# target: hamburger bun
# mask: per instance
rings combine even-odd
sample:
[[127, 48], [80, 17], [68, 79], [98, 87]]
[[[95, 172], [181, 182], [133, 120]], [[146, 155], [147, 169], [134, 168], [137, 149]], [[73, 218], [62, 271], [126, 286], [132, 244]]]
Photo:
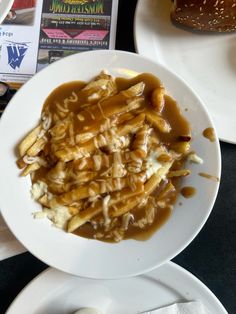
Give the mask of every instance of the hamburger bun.
[[193, 30], [213, 32], [229, 32], [236, 31], [236, 0], [173, 0], [173, 5], [171, 13], [171, 17], [172, 21], [176, 24], [183, 25], [192, 29]]

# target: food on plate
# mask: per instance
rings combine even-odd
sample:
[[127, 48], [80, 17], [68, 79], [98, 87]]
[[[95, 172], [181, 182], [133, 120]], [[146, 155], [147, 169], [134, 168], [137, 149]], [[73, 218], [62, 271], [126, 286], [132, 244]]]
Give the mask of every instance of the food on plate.
[[199, 172], [199, 176], [200, 176], [213, 181], [216, 182], [220, 182], [220, 178], [213, 175], [212, 175], [205, 173], [201, 172], [200, 174]]
[[207, 127], [209, 128], [204, 129], [203, 133], [202, 133], [204, 137], [208, 139], [209, 141], [214, 142], [216, 141], [216, 137], [214, 129], [211, 127]]
[[222, 0], [224, 1], [216, 0], [174, 0], [172, 9], [171, 14], [172, 21], [185, 26], [189, 27], [194, 30], [206, 31], [217, 32], [231, 32], [236, 30], [236, 0]]
[[191, 171], [183, 168], [185, 159], [190, 153], [191, 132], [189, 124], [183, 116], [176, 102], [168, 94], [158, 78], [148, 73], [141, 74], [131, 79], [115, 78], [102, 71], [98, 76], [88, 83], [75, 81], [61, 85], [49, 95], [44, 104], [39, 124], [22, 140], [18, 147], [20, 157], [17, 162], [23, 176], [31, 175], [32, 185], [32, 197], [42, 205], [42, 211], [34, 213], [36, 218], [47, 217], [57, 226], [80, 236], [111, 242], [118, 242], [126, 238], [147, 239], [169, 218], [179, 191], [178, 184], [179, 178], [189, 175]]
[[186, 198], [190, 198], [194, 196], [196, 194], [196, 190], [195, 188], [190, 186], [185, 186], [187, 187], [183, 187], [180, 192], [181, 192], [181, 195]]

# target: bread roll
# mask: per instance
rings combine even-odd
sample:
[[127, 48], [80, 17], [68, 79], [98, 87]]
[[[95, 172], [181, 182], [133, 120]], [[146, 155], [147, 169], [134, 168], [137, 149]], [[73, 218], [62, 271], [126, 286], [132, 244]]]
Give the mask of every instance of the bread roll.
[[194, 30], [216, 32], [229, 32], [236, 31], [236, 0], [174, 0], [171, 15], [172, 21], [181, 24], [190, 28]]

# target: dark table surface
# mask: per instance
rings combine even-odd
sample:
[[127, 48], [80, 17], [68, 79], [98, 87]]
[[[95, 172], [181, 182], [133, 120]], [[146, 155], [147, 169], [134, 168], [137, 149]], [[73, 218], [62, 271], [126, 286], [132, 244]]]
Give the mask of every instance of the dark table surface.
[[[197, 277], [217, 296], [230, 314], [236, 314], [236, 191], [235, 187], [236, 181], [236, 146], [224, 143], [221, 143], [222, 157], [222, 178], [219, 193], [214, 207], [209, 219], [199, 234], [191, 244], [180, 254], [172, 260], [194, 274]], [[0, 262], [0, 313], [4, 313], [10, 304], [25, 285], [31, 281], [34, 277], [48, 267], [29, 253], [25, 253]], [[119, 5], [117, 33], [116, 49], [135, 52], [133, 38], [133, 18], [136, 4], [136, 0], [120, 0]]]

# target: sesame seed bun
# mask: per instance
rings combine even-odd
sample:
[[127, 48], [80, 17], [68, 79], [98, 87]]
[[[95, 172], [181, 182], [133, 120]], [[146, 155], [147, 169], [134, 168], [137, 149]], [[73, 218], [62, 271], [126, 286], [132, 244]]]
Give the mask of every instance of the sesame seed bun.
[[219, 32], [229, 32], [236, 31], [236, 0], [174, 0], [171, 16], [172, 21], [175, 23], [186, 26], [194, 30], [204, 31]]

